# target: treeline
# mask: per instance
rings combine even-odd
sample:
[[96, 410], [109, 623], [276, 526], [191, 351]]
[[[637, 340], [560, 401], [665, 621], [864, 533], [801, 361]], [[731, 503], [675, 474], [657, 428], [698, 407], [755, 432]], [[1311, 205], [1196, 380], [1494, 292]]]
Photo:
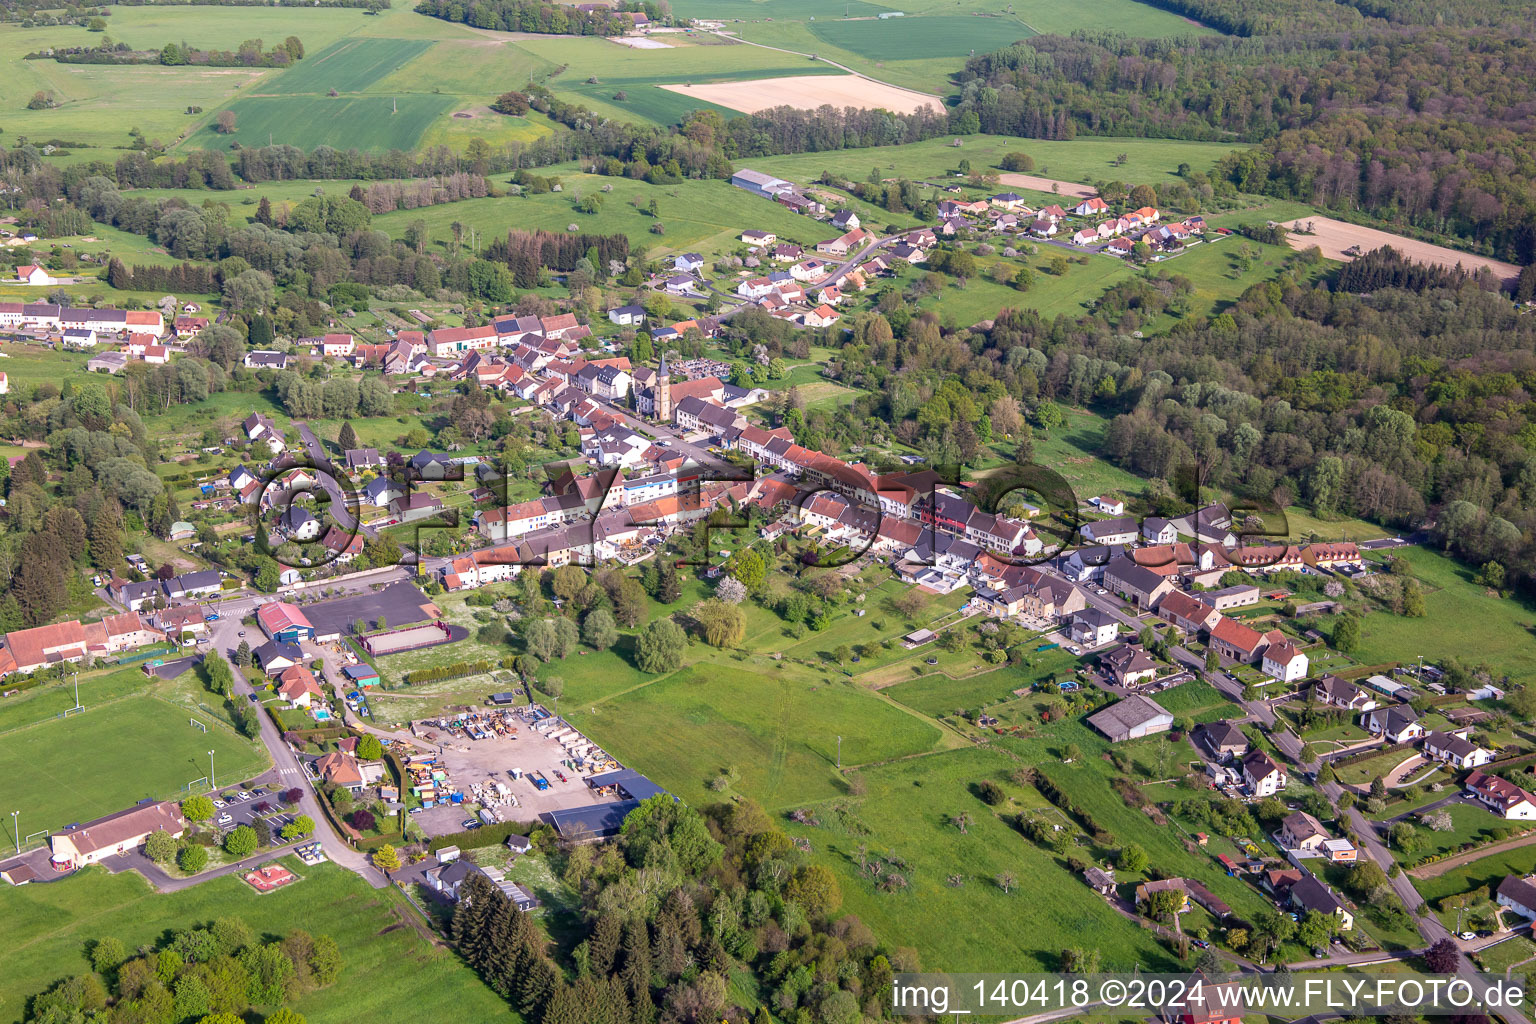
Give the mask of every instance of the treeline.
[[[1536, 172], [1525, 158], [1536, 141], [1536, 125], [1529, 116], [1536, 76], [1536, 36], [1528, 19], [1511, 17], [1501, 31], [1364, 22], [1352, 33], [1314, 31], [1307, 7], [1330, 19], [1344, 18], [1351, 7], [1256, 3], [1255, 9], [1293, 12], [1260, 18], [1248, 27], [1269, 33], [1248, 38], [1132, 39], [1103, 31], [1039, 37], [966, 61], [957, 116], [973, 116], [983, 132], [1063, 140], [1080, 134], [1254, 142], [1259, 148], [1228, 154], [1213, 174], [1241, 191], [1287, 197], [1345, 211], [1361, 210], [1419, 231], [1461, 238], [1482, 250], [1524, 264], [1536, 260]], [[1474, 20], [1469, 0], [1451, 5], [1449, 21]], [[1191, 3], [1189, 16], [1200, 18], [1201, 3]]]
[[514, 32], [606, 36], [620, 34], [632, 27], [632, 23], [616, 10], [605, 7], [585, 11], [571, 5], [545, 3], [539, 0], [422, 0], [414, 7], [417, 13], [484, 29]]
[[[78, 184], [69, 197], [95, 220], [153, 239], [182, 263], [168, 267], [134, 266], [131, 270], [115, 258], [108, 266], [107, 281], [111, 286], [197, 294], [219, 293], [233, 309], [267, 309], [275, 303], [284, 315], [280, 330], [325, 323], [325, 313], [314, 301], [328, 298], [336, 285], [351, 282], [376, 288], [400, 285], [429, 294], [445, 287], [494, 302], [511, 302], [514, 287], [535, 287], [549, 271], [566, 272], [584, 269], [592, 279], [604, 280], [611, 264], [628, 262], [631, 247], [627, 236], [517, 231], [491, 241], [480, 256], [461, 255], [457, 244], [440, 260], [426, 253], [427, 229], [424, 221], [411, 222], [400, 241], [370, 227], [369, 192], [356, 185], [349, 196], [314, 196], [275, 211], [264, 197], [250, 222], [239, 223], [222, 203], [193, 207], [177, 197], [156, 200], [123, 195], [107, 178], [93, 177]], [[488, 185], [473, 175], [459, 175], [438, 186], [444, 195], [468, 196]], [[386, 189], [373, 197], [376, 203], [386, 203], [394, 193]]]
[[260, 38], [243, 41], [236, 51], [201, 50], [170, 41], [158, 50], [133, 50], [123, 43], [93, 47], [53, 48], [48, 51], [28, 54], [26, 59], [52, 59], [60, 63], [181, 66], [283, 68], [302, 58], [304, 54], [303, 45], [297, 37], [289, 36], [284, 43], [263, 51]]
[[216, 266], [186, 262], [171, 266], [151, 265], [135, 265], [130, 268], [114, 257], [109, 263], [106, 281], [113, 289], [150, 291], [174, 294], [192, 294], [196, 295], [217, 294], [220, 289], [219, 275]]
[[757, 805], [744, 800], [698, 812], [664, 794], [646, 800], [625, 819], [618, 845], [570, 847], [557, 862], [565, 883], [581, 898], [571, 973], [555, 964], [535, 923], [478, 872], [467, 878], [452, 921], [452, 937], [465, 960], [531, 1024], [648, 1023], [656, 1021], [773, 1020], [766, 1006], [734, 1006], [728, 980], [746, 968], [758, 978], [777, 1019], [825, 1023], [889, 1017], [893, 973], [919, 969], [914, 952], [885, 946], [855, 915], [833, 916], [843, 898], [834, 874], [810, 859]]
[[[338, 980], [345, 964], [336, 940], [296, 929], [279, 939], [260, 936], [241, 919], [226, 916], [203, 926], [163, 934], [158, 942], [131, 950], [112, 935], [92, 941], [82, 953], [91, 970], [65, 978], [30, 1000], [26, 1021], [47, 1024], [91, 1020], [121, 1022], [254, 1020], [255, 1007], [277, 1007], [264, 1015], [265, 1024], [304, 1024], [304, 1017], [281, 1005]], [[174, 843], [165, 832], [151, 834], [151, 844], [160, 839]]]
[[352, 197], [360, 200], [372, 215], [398, 210], [409, 210], [493, 195], [492, 185], [480, 174], [458, 173], [411, 181], [383, 182], [359, 188]]

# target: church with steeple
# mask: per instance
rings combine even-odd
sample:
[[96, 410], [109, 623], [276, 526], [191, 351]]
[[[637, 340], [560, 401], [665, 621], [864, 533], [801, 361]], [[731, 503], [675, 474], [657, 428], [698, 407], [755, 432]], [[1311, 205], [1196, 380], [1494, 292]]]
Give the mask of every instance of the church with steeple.
[[671, 382], [669, 369], [664, 350], [661, 354], [655, 382], [653, 386], [653, 414], [655, 419], [660, 422], [669, 422], [672, 416]]

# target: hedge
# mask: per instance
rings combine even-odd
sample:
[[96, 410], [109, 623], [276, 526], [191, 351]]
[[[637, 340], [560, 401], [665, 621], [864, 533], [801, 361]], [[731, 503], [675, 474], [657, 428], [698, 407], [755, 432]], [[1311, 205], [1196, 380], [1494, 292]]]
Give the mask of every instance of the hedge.
[[430, 854], [446, 847], [456, 846], [462, 849], [473, 849], [499, 845], [512, 835], [528, 835], [534, 827], [534, 823], [501, 822], [474, 829], [439, 836], [431, 840], [427, 849]]
[[1034, 784], [1036, 789], [1050, 802], [1060, 810], [1074, 819], [1093, 839], [1096, 844], [1107, 847], [1118, 845], [1115, 836], [1097, 822], [1088, 811], [1080, 807], [1047, 776], [1037, 770]]
[[1368, 748], [1358, 753], [1335, 759], [1329, 759], [1328, 763], [1336, 768], [1362, 762], [1391, 753], [1412, 750], [1414, 744], [1408, 743]]
[[414, 671], [404, 676], [404, 681], [409, 685], [455, 679], [467, 676], [486, 673], [491, 669], [493, 663], [488, 660], [480, 660], [472, 662], [462, 662]]

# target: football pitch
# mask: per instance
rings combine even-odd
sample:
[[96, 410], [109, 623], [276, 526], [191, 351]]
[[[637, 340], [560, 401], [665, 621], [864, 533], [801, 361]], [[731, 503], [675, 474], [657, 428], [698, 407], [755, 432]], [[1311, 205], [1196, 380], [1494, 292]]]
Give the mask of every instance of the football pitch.
[[59, 828], [123, 809], [144, 798], [161, 799], [184, 796], [186, 784], [209, 774], [209, 750], [213, 750], [217, 781], [226, 784], [238, 783], [265, 769], [268, 761], [264, 751], [206, 715], [197, 716], [207, 728], [206, 733], [191, 725], [187, 711], [144, 692], [87, 709], [10, 732], [0, 739], [0, 771], [9, 799], [4, 811], [18, 810], [23, 835]]

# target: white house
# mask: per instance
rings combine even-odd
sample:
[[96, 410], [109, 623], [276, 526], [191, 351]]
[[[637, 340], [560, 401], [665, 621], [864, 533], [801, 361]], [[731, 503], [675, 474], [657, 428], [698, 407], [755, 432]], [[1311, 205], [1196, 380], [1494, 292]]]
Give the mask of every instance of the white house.
[[1371, 734], [1381, 736], [1391, 743], [1397, 744], [1411, 742], [1422, 738], [1425, 732], [1416, 712], [1407, 705], [1377, 708], [1362, 715], [1361, 723]]
[[1158, 517], [1147, 517], [1142, 524], [1142, 537], [1147, 543], [1155, 545], [1170, 545], [1176, 543], [1178, 536], [1177, 530], [1171, 521]]
[[1465, 791], [1494, 814], [1507, 820], [1536, 820], [1536, 796], [1500, 777], [1488, 775], [1475, 768], [1464, 781]]
[[1309, 664], [1307, 656], [1296, 646], [1287, 642], [1270, 644], [1263, 653], [1261, 668], [1264, 673], [1281, 682], [1292, 682], [1306, 677]]
[[1253, 750], [1242, 759], [1242, 774], [1245, 783], [1253, 795], [1261, 798], [1273, 795], [1286, 787], [1288, 780], [1285, 771], [1263, 751]]
[[1069, 634], [1074, 642], [1088, 648], [1096, 648], [1113, 642], [1118, 635], [1119, 623], [1115, 618], [1096, 608], [1086, 608], [1073, 613], [1069, 625]]
[[1425, 756], [1452, 765], [1458, 769], [1475, 768], [1492, 761], [1494, 757], [1492, 752], [1473, 743], [1468, 739], [1456, 733], [1433, 731], [1425, 735], [1421, 749]]
[[17, 267], [17, 279], [20, 284], [35, 286], [51, 286], [60, 282], [51, 276], [44, 267], [35, 265], [26, 265]]
[[1496, 891], [1496, 901], [1499, 906], [1507, 908], [1528, 920], [1536, 920], [1536, 886], [1529, 879], [1513, 875], [1507, 875], [1499, 885]]

